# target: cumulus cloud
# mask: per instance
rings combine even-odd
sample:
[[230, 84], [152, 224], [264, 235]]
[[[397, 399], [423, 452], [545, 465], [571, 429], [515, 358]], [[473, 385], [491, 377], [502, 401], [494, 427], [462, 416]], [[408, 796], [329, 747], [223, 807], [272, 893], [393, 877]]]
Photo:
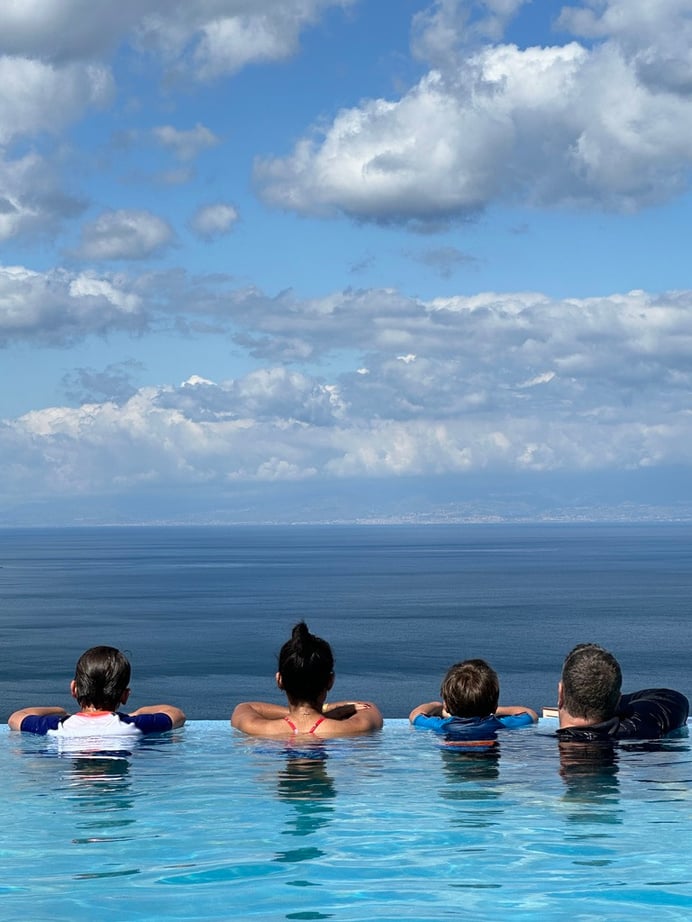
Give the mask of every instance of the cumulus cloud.
[[46, 3], [41, 0], [22, 0], [22, 3], [5, 3], [0, 6], [0, 52], [14, 56], [40, 59], [58, 63], [96, 57], [110, 51], [137, 22], [159, 4], [153, 4], [147, 0], [121, 0], [116, 4], [96, 4], [89, 0], [63, 0], [59, 3]]
[[289, 156], [259, 159], [254, 174], [265, 200], [279, 207], [317, 216], [345, 214], [360, 220], [404, 224], [419, 231], [471, 217], [494, 201], [523, 201], [536, 205], [576, 205], [626, 211], [662, 201], [687, 186], [692, 158], [692, 134], [680, 127], [692, 123], [692, 101], [689, 52], [691, 0], [629, 2], [610, 0], [564, 11], [560, 22], [579, 38], [589, 35], [589, 44], [574, 40], [563, 45], [524, 48], [485, 40], [521, 3], [512, 2], [483, 5], [491, 12], [476, 29], [469, 27], [471, 4], [450, 1], [437, 3], [417, 24], [415, 49], [433, 60], [433, 67], [400, 99], [369, 99], [358, 106], [341, 110], [326, 127], [317, 127], [298, 142]]
[[[41, 273], [21, 267], [0, 268], [0, 341], [61, 342], [111, 330], [177, 329], [180, 335], [225, 335], [241, 344], [263, 365], [320, 362], [338, 353], [352, 354], [354, 371], [337, 384], [348, 382], [348, 406], [368, 401], [374, 415], [393, 413], [397, 418], [433, 409], [436, 415], [448, 416], [485, 406], [510, 411], [515, 404], [529, 401], [593, 413], [597, 407], [636, 407], [644, 393], [663, 411], [674, 408], [692, 388], [689, 356], [692, 351], [692, 290], [657, 294], [638, 291], [604, 297], [556, 299], [537, 292], [492, 293], [422, 300], [391, 289], [344, 290], [320, 298], [300, 299], [289, 291], [272, 298], [253, 287], [236, 287], [231, 276], [189, 276], [180, 270], [139, 274], [54, 271]], [[381, 398], [372, 395], [382, 386]]]
[[163, 146], [171, 149], [180, 160], [187, 161], [195, 159], [201, 151], [216, 146], [219, 142], [218, 137], [208, 128], [198, 123], [194, 129], [181, 130], [169, 125], [157, 127], [153, 129], [154, 138]]
[[123, 279], [86, 273], [72, 273], [62, 270], [41, 273], [22, 267], [0, 267], [0, 345], [21, 341], [55, 345], [69, 343], [91, 334], [102, 334], [112, 330], [126, 330], [141, 332], [147, 327], [148, 321], [141, 297], [127, 286]]
[[84, 208], [83, 202], [62, 188], [52, 164], [34, 152], [15, 159], [3, 159], [0, 155], [0, 241], [24, 235], [41, 236], [55, 232], [64, 220], [78, 215]]
[[153, 48], [177, 66], [191, 72], [197, 79], [208, 80], [224, 74], [233, 74], [251, 62], [283, 59], [297, 52], [300, 31], [316, 22], [325, 10], [334, 7], [349, 7], [357, 0], [285, 0], [280, 4], [267, 0], [256, 0], [250, 4], [245, 0], [220, 0], [205, 4], [191, 4], [185, 0], [165, 3], [158, 1], [157, 9], [142, 17], [137, 29], [137, 38], [142, 45]]
[[[391, 413], [386, 409], [402, 379], [388, 381], [378, 368], [377, 377], [379, 416], [356, 395], [353, 382], [329, 383], [274, 367], [221, 385], [195, 377], [177, 387], [142, 388], [125, 400], [85, 404], [78, 408], [52, 407], [0, 424], [0, 473], [6, 489], [32, 486], [32, 495], [130, 491], [146, 484], [148, 489], [208, 485], [221, 489], [233, 484], [312, 479], [458, 474], [488, 471], [525, 472], [640, 468], [692, 462], [692, 418], [686, 406], [678, 405], [662, 416], [659, 408], [643, 402], [636, 412], [608, 414], [603, 407], [568, 407], [556, 400], [552, 412], [536, 414], [530, 402], [515, 402], [511, 412], [493, 412], [487, 403], [450, 416], [438, 414], [429, 395], [418, 393], [416, 415]], [[417, 362], [398, 363], [399, 373], [422, 373]], [[360, 387], [367, 387], [371, 376], [359, 376]]]
[[692, 93], [692, 63], [689, 52], [692, 41], [692, 7], [688, 0], [675, 0], [663, 3], [646, 0], [611, 0], [605, 4], [599, 0], [587, 0], [580, 6], [565, 6], [558, 17], [558, 25], [577, 36], [592, 40], [616, 40], [627, 60], [633, 65], [640, 80], [654, 91], [675, 92], [688, 96]]
[[3, 4], [0, 10], [0, 53], [58, 63], [95, 58], [109, 53], [126, 38], [139, 46], [161, 54], [168, 63], [202, 79], [233, 73], [252, 61], [281, 59], [295, 52], [301, 30], [314, 23], [327, 8], [350, 6], [356, 0], [284, 0], [279, 4], [272, 0], [207, 0], [201, 3], [191, 3], [187, 0], [122, 0], [116, 4], [97, 4], [89, 0], [63, 0], [59, 3], [46, 3], [41, 0], [25, 0], [21, 3]]
[[104, 106], [112, 96], [113, 88], [111, 76], [105, 68], [94, 64], [73, 64], [59, 68], [40, 60], [0, 56], [0, 145], [6, 145], [17, 138], [39, 132], [56, 132], [81, 115], [88, 106]]
[[389, 291], [344, 292], [302, 302], [286, 294], [274, 300], [254, 291], [164, 274], [139, 277], [53, 274], [45, 278], [22, 269], [5, 270], [0, 276], [0, 327], [6, 340], [39, 329], [46, 343], [115, 327], [138, 329], [165, 319], [253, 337], [257, 352], [304, 351], [318, 358], [337, 346], [353, 355], [352, 369], [327, 377], [270, 362], [241, 377], [217, 383], [195, 374], [179, 385], [136, 388], [133, 379], [139, 368], [128, 365], [78, 369], [63, 381], [72, 399], [83, 401], [80, 407], [48, 407], [2, 423], [0, 429], [0, 470], [5, 484], [20, 486], [31, 479], [44, 492], [129, 490], [141, 485], [260, 483], [287, 480], [509, 472], [631, 470], [692, 462], [692, 414], [688, 403], [692, 385], [692, 291], [653, 295], [640, 291], [600, 298], [558, 300], [530, 292], [417, 300]]
[[77, 254], [83, 258], [101, 260], [140, 260], [159, 255], [174, 241], [174, 233], [170, 225], [164, 220], [148, 211], [124, 209], [104, 212], [94, 221], [86, 225], [82, 231], [82, 238]]
[[216, 203], [199, 207], [191, 219], [190, 226], [194, 233], [204, 240], [213, 240], [229, 233], [238, 220], [238, 213], [232, 205], [225, 203]]

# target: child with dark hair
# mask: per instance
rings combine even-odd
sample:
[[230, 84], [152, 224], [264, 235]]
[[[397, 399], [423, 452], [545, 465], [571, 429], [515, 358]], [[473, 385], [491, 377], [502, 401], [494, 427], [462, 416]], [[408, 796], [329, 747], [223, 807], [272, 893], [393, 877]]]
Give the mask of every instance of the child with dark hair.
[[496, 673], [483, 659], [471, 659], [452, 665], [442, 681], [440, 692], [443, 701], [435, 701], [420, 705], [411, 712], [409, 719], [414, 726], [433, 730], [444, 735], [449, 739], [486, 742], [494, 740], [497, 729], [512, 729], [531, 725], [539, 719], [536, 712], [529, 708], [521, 706], [499, 706], [499, 681]]
[[262, 702], [245, 702], [236, 706], [231, 718], [231, 726], [248, 734], [266, 737], [286, 737], [296, 735], [311, 735], [320, 739], [358, 734], [382, 728], [383, 721], [379, 710], [374, 704], [360, 700], [326, 704], [327, 695], [334, 683], [334, 661], [330, 645], [324, 640], [310, 633], [304, 621], [294, 625], [291, 637], [281, 648], [276, 676], [277, 685], [287, 696], [288, 706]]
[[151, 733], [163, 732], [182, 726], [186, 715], [178, 708], [171, 705], [154, 705], [141, 707], [128, 714], [119, 712], [118, 708], [127, 702], [130, 692], [129, 684], [131, 672], [130, 663], [121, 651], [109, 646], [96, 646], [85, 651], [77, 662], [75, 676], [70, 685], [71, 694], [78, 701], [81, 711], [71, 716], [61, 707], [30, 707], [16, 711], [9, 717], [8, 724], [12, 730], [66, 738], [106, 737], [132, 738]]

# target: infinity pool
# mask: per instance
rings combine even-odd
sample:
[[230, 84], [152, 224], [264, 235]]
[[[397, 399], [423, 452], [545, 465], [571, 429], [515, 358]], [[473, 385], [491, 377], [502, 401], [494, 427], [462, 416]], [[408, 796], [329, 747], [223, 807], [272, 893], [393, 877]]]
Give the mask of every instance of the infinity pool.
[[171, 736], [145, 740], [128, 756], [89, 759], [59, 754], [53, 742], [0, 730], [0, 770], [4, 779], [1, 840], [0, 917], [4, 920], [320, 920], [547, 920], [687, 920], [692, 917], [692, 762], [688, 737], [606, 753], [578, 748], [561, 752], [552, 733], [556, 722], [543, 719], [538, 727], [504, 734], [498, 752], [470, 754], [441, 748], [435, 736], [390, 719], [381, 733], [360, 739], [330, 741], [315, 749], [240, 737], [225, 722], [196, 721]]

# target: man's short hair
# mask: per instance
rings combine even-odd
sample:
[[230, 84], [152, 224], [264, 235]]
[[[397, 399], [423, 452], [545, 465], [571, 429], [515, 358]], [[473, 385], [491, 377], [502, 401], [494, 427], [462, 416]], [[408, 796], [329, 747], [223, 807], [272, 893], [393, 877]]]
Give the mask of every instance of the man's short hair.
[[450, 715], [458, 717], [486, 717], [496, 711], [499, 699], [499, 680], [494, 670], [483, 659], [473, 659], [454, 664], [447, 672], [442, 682], [440, 692], [446, 709]]
[[96, 646], [85, 651], [77, 662], [75, 674], [75, 696], [81, 708], [90, 706], [102, 710], [115, 711], [121, 703], [122, 697], [129, 685], [131, 670], [129, 661], [118, 649], [108, 646]]
[[622, 675], [620, 667], [613, 654], [596, 644], [578, 644], [566, 657], [562, 669], [563, 708], [571, 715], [595, 722], [602, 722], [614, 716], [621, 694]]

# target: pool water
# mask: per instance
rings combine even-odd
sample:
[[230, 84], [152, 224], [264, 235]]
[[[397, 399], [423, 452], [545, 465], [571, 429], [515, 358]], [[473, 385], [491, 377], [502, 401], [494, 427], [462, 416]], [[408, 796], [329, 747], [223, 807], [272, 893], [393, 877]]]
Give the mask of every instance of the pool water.
[[194, 721], [172, 735], [146, 739], [128, 755], [105, 758], [59, 754], [55, 742], [7, 731], [0, 739], [0, 769], [3, 778], [0, 909], [2, 920], [227, 920], [234, 919], [437, 920], [457, 918], [473, 920], [686, 920], [692, 918], [692, 762], [688, 737], [608, 751], [556, 745], [554, 720], [542, 720], [537, 728], [504, 733], [497, 751], [469, 753], [441, 748], [438, 737], [394, 719], [375, 735], [304, 746], [242, 737], [222, 721]]

